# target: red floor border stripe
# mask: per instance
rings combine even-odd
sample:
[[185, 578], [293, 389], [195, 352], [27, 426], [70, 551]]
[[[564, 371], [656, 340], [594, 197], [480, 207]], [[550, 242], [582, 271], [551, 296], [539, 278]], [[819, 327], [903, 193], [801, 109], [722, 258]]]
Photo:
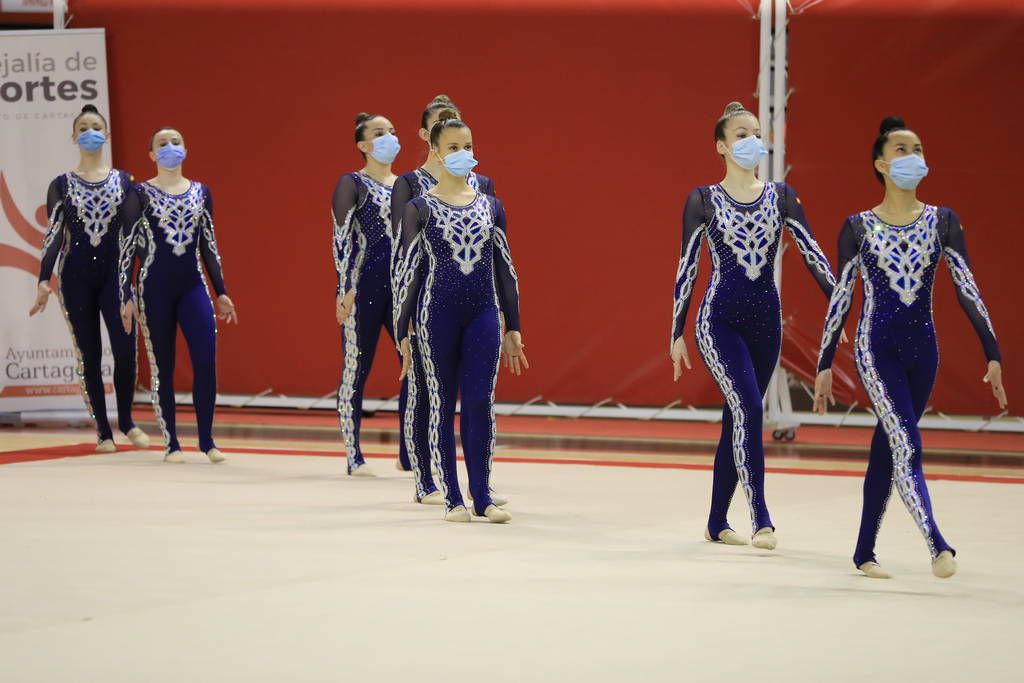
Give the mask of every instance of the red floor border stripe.
[[[651, 469], [712, 470], [712, 464], [642, 462], [614, 460], [590, 460], [566, 458], [526, 457], [508, 457], [496, 456], [494, 461], [510, 463], [573, 465]], [[94, 444], [88, 443], [0, 452], [0, 465], [56, 459], [67, 457], [80, 457], [96, 454]], [[341, 452], [291, 449], [273, 449], [242, 446], [223, 450], [225, 454], [238, 453], [253, 453], [295, 456], [344, 457]], [[951, 481], [981, 483], [1024, 484], [1024, 477], [1004, 477], [985, 475], [969, 475], [934, 473], [927, 476], [930, 481]], [[863, 477], [863, 472], [843, 470], [825, 470], [808, 468], [767, 466], [766, 473], [814, 476]], [[365, 457], [379, 459], [394, 459], [396, 455], [388, 453], [364, 453]], [[163, 447], [151, 446], [148, 450], [154, 452], [163, 452]], [[117, 452], [127, 452], [140, 449], [119, 447]]]
[[[715, 446], [720, 438], [721, 422], [698, 422], [666, 420], [628, 420], [608, 418], [586, 418], [498, 415], [499, 433], [506, 436], [521, 435], [556, 436], [571, 438], [582, 436], [617, 439], [696, 440]], [[219, 428], [267, 425], [296, 425], [328, 428], [337, 433], [337, 415], [335, 411], [316, 409], [311, 410], [217, 407]], [[952, 450], [972, 452], [989, 449], [1024, 456], [1024, 438], [1019, 434], [985, 431], [974, 432], [942, 430], [923, 428], [926, 450]], [[866, 449], [871, 441], [874, 426], [850, 426], [812, 425], [806, 424], [799, 427], [797, 445], [824, 445], [862, 448]], [[376, 415], [363, 417], [364, 428], [384, 429], [395, 435], [399, 434], [397, 414], [380, 410]], [[137, 414], [145, 417], [148, 423], [156, 423], [151, 408], [141, 403], [136, 406]]]

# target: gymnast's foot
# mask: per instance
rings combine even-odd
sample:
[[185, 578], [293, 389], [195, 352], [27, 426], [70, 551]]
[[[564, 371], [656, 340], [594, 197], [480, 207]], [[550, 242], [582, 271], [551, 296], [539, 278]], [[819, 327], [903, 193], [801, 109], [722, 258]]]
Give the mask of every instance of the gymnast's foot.
[[704, 536], [707, 541], [719, 542], [728, 545], [738, 546], [749, 545], [748, 541], [730, 528], [725, 528], [719, 533], [717, 538], [712, 538], [709, 531], [706, 528]]
[[932, 573], [939, 578], [948, 578], [953, 576], [957, 570], [957, 564], [952, 552], [947, 550], [941, 552], [932, 562]]
[[444, 505], [446, 501], [440, 491], [435, 490], [414, 501], [423, 505], [434, 505], [432, 506]]
[[774, 550], [777, 545], [777, 540], [775, 536], [774, 531], [771, 527], [764, 527], [757, 531], [752, 538], [751, 543], [756, 548], [768, 550]]
[[371, 478], [376, 476], [370, 468], [364, 463], [360, 463], [351, 468], [349, 471], [350, 476], [358, 477]]
[[[492, 504], [498, 507], [503, 507], [508, 504], [508, 497], [498, 493], [494, 492], [496, 491], [491, 490], [489, 494], [491, 499]], [[467, 494], [471, 502], [473, 499], [472, 494]]]
[[467, 523], [471, 521], [470, 514], [465, 506], [460, 505], [448, 511], [445, 516], [445, 521], [452, 522]]
[[179, 450], [174, 450], [166, 454], [164, 458], [164, 462], [168, 463], [177, 464], [181, 464], [185, 463], [185, 458], [183, 453]]
[[134, 427], [126, 433], [126, 436], [136, 448], [143, 449], [147, 448], [150, 444], [150, 437], [138, 427]]
[[484, 511], [484, 516], [492, 523], [505, 523], [511, 520], [511, 515], [507, 512], [492, 504], [487, 507]]
[[878, 563], [874, 561], [867, 561], [858, 566], [858, 569], [868, 577], [876, 579], [889, 579], [893, 576], [888, 572], [882, 569]]

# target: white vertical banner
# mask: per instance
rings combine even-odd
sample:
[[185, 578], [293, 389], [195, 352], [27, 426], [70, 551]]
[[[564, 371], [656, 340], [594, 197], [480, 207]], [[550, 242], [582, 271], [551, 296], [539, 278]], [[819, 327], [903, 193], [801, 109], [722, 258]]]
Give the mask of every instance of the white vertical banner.
[[[44, 312], [29, 319], [28, 312], [35, 300], [40, 263], [41, 246], [47, 229], [46, 194], [50, 182], [60, 174], [76, 168], [80, 156], [71, 125], [84, 104], [93, 104], [110, 122], [105, 35], [102, 29], [0, 32], [0, 356], [0, 412], [63, 409], [84, 409], [78, 375], [78, 360], [56, 292]], [[104, 329], [102, 371], [109, 407], [113, 407], [112, 387], [113, 361]], [[104, 149], [109, 163], [110, 145]]]

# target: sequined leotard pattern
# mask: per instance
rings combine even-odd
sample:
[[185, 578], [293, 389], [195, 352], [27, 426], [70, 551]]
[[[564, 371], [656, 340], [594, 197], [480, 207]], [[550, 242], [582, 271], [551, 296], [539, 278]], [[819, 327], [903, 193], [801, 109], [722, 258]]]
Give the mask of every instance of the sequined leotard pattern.
[[47, 194], [49, 226], [43, 245], [39, 281], [49, 281], [59, 258], [59, 300], [69, 329], [76, 358], [76, 372], [87, 410], [95, 421], [99, 440], [112, 439], [112, 432], [107, 415], [102, 366], [101, 319], [107, 330], [114, 362], [113, 380], [118, 410], [118, 428], [125, 433], [135, 427], [131, 416], [137, 370], [135, 332], [125, 333], [120, 318], [118, 291], [118, 235], [130, 215], [138, 215], [138, 203], [129, 174], [114, 168], [102, 182], [89, 182], [73, 173], [63, 174], [52, 181]]
[[932, 314], [932, 290], [938, 263], [944, 257], [950, 269], [960, 302], [980, 339], [987, 359], [1000, 361], [1000, 352], [989, 316], [971, 271], [963, 231], [956, 215], [949, 209], [928, 205], [910, 226], [890, 226], [869, 210], [848, 218], [839, 235], [839, 275], [826, 318], [818, 370], [831, 368], [839, 336], [848, 315], [858, 274], [864, 283], [864, 300], [855, 342], [856, 368], [878, 418], [872, 441], [868, 468], [865, 476], [863, 513], [854, 558], [855, 566], [875, 560], [874, 547], [893, 484], [925, 540], [932, 558], [951, 548], [937, 527], [922, 467], [922, 446], [918, 423], [927, 406], [938, 368], [938, 351]]
[[505, 231], [505, 214], [500, 200], [478, 192], [473, 202], [463, 207], [452, 206], [428, 193], [407, 203], [402, 222], [402, 239], [396, 255], [396, 329], [407, 330], [411, 319], [416, 318], [417, 342], [426, 381], [426, 398], [429, 409], [425, 445], [440, 476], [441, 490], [449, 510], [464, 504], [457, 476], [454, 433], [455, 402], [461, 394], [461, 437], [475, 513], [481, 515], [491, 503], [489, 479], [495, 440], [494, 401], [500, 346], [499, 310], [504, 313], [508, 330], [520, 330], [518, 282]]
[[[429, 406], [425, 374], [418, 344], [412, 343], [412, 363], [407, 376], [403, 381], [403, 391], [407, 396], [403, 423], [402, 439], [414, 476], [417, 500], [421, 499], [437, 489], [431, 472], [427, 430], [429, 417]], [[392, 214], [393, 235], [401, 237], [401, 220], [406, 206], [411, 199], [422, 195], [437, 184], [437, 179], [421, 168], [399, 177], [395, 184], [392, 199]], [[493, 182], [486, 176], [471, 172], [467, 178], [469, 186], [489, 196], [494, 196]], [[464, 433], [472, 426], [460, 415], [460, 432]], [[393, 261], [393, 273], [397, 270]], [[400, 239], [395, 239], [396, 246]]]
[[673, 343], [683, 332], [698, 267], [701, 240], [707, 240], [714, 270], [697, 317], [696, 330], [699, 351], [725, 399], [722, 432], [716, 455], [711, 507], [707, 529], [714, 539], [728, 526], [727, 511], [738, 482], [746, 495], [754, 530], [773, 526], [764, 494], [764, 454], [762, 440], [762, 401], [781, 349], [781, 304], [773, 273], [783, 229], [789, 229], [809, 270], [827, 297], [835, 282], [826, 258], [815, 241], [794, 188], [782, 183], [766, 183], [760, 198], [750, 204], [737, 202], [719, 185], [698, 188], [691, 193], [684, 209], [682, 249], [676, 276], [672, 339]]
[[200, 451], [207, 452], [216, 447], [212, 433], [217, 388], [216, 369], [216, 319], [207, 284], [207, 275], [217, 296], [227, 294], [214, 229], [212, 195], [205, 185], [193, 181], [183, 194], [169, 194], [147, 182], [136, 186], [142, 209], [140, 217], [120, 239], [120, 290], [122, 303], [132, 298], [132, 272], [137, 258], [141, 264], [138, 272], [137, 299], [140, 325], [151, 370], [151, 392], [155, 414], [164, 439], [166, 453], [180, 450], [176, 429], [175, 398], [173, 383], [177, 331], [179, 326], [186, 341], [193, 370], [193, 401], [197, 419]]
[[[337, 396], [337, 406], [341, 430], [346, 449], [348, 473], [364, 464], [360, 438], [362, 403], [365, 384], [372, 366], [382, 328], [394, 340], [392, 291], [390, 274], [394, 240], [391, 231], [392, 187], [381, 183], [363, 173], [348, 173], [339, 180], [333, 197], [332, 208], [334, 220], [334, 253], [339, 295], [355, 290], [355, 304], [342, 329], [344, 363]], [[399, 416], [402, 421], [408, 392], [404, 385], [399, 396]], [[400, 443], [399, 459], [404, 469], [410, 469], [403, 439]]]

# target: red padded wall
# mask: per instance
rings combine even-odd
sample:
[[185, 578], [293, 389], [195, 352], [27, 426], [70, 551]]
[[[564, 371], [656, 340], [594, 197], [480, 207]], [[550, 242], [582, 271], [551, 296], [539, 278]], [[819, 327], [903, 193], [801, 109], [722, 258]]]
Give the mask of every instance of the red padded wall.
[[[228, 285], [241, 313], [241, 326], [221, 329], [220, 391], [323, 395], [335, 387], [340, 367], [340, 336], [333, 318], [334, 275], [330, 247], [329, 197], [338, 176], [360, 165], [351, 136], [353, 114], [367, 109], [393, 119], [405, 146], [395, 170], [407, 171], [423, 159], [415, 134], [422, 105], [439, 91], [453, 96], [472, 125], [482, 172], [491, 175], [508, 209], [512, 246], [521, 278], [524, 330], [533, 369], [523, 378], [504, 378], [498, 398], [590, 402], [609, 397], [634, 404], [715, 403], [721, 400], [701, 362], [681, 385], [672, 385], [667, 357], [672, 284], [679, 248], [681, 207], [689, 188], [718, 180], [722, 169], [711, 139], [714, 121], [727, 101], [739, 98], [755, 108], [758, 26], [736, 1], [716, 1], [406, 2], [252, 2], [81, 0], [73, 3], [74, 27], [104, 26], [108, 34], [116, 163], [144, 178], [152, 172], [145, 145], [157, 125], [180, 127], [190, 148], [188, 173], [212, 186]], [[880, 196], [866, 158], [879, 118], [900, 112], [923, 136], [934, 173], [921, 188], [924, 199], [955, 207], [965, 221], [978, 276], [1008, 357], [1022, 339], [1011, 298], [1016, 222], [1007, 210], [1020, 178], [1021, 139], [1015, 123], [1024, 103], [1017, 83], [1024, 13], [1006, 1], [985, 0], [975, 14], [946, 14], [947, 3], [916, 2], [893, 15], [893, 2], [827, 2], [792, 20], [789, 150], [793, 181], [830, 257], [842, 217], [876, 203]], [[983, 361], [943, 274], [935, 299], [944, 362], [935, 404], [950, 411], [991, 412], [980, 382]], [[795, 258], [789, 256], [783, 306], [799, 330], [817, 339], [826, 304]], [[397, 364], [384, 344], [367, 395], [396, 394]], [[1009, 364], [1010, 390], [1024, 378]], [[711, 266], [705, 256], [697, 298]]]

